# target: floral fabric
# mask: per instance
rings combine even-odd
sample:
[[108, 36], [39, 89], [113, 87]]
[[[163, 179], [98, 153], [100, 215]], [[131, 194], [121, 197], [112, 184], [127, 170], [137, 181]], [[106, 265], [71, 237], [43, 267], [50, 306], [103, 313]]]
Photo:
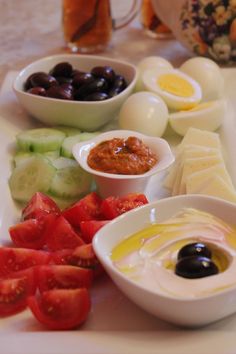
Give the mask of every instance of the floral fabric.
[[189, 0], [185, 2], [180, 15], [181, 28], [184, 39], [197, 55], [203, 55], [211, 57], [220, 62], [236, 62], [236, 0]]

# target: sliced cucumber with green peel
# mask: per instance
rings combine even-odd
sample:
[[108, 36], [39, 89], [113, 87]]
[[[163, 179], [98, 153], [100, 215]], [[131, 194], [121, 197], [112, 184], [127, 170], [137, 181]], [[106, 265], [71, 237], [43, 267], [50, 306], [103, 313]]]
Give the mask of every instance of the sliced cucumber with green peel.
[[52, 181], [49, 193], [55, 197], [64, 198], [75, 198], [87, 193], [90, 192], [91, 187], [92, 183], [92, 176], [85, 171], [77, 164], [74, 166], [70, 166], [57, 169], [56, 173]]
[[47, 193], [49, 189], [54, 176], [56, 172], [55, 167], [50, 163], [48, 159], [37, 155], [33, 156], [20, 164], [14, 169], [11, 176], [9, 180], [9, 185], [12, 196], [15, 200], [22, 202], [26, 202], [32, 197], [34, 193], [39, 192]]
[[66, 135], [61, 131], [55, 129], [47, 128], [40, 128], [34, 129], [24, 131], [20, 133], [16, 136], [17, 144], [20, 149], [24, 151], [39, 152], [41, 153], [51, 151], [59, 150]]
[[82, 132], [81, 131], [81, 130], [77, 128], [65, 126], [56, 126], [52, 128], [54, 128], [54, 129], [62, 131], [64, 134], [65, 132], [66, 137], [77, 135]]
[[72, 136], [65, 138], [62, 144], [61, 149], [61, 155], [68, 158], [73, 158], [72, 149], [75, 144], [80, 142], [88, 140], [99, 134], [100, 134], [100, 132], [86, 133], [85, 132], [77, 135]]
[[35, 153], [31, 152], [19, 151], [15, 154], [13, 158], [14, 166], [15, 167], [24, 162], [32, 157], [37, 156], [37, 155], [43, 157], [47, 158], [49, 161], [53, 162], [54, 160], [59, 158], [59, 150], [55, 151], [53, 151], [42, 153], [44, 154]]
[[53, 162], [53, 166], [57, 169], [59, 169], [69, 167], [73, 167], [78, 166], [78, 163], [73, 159], [64, 157], [60, 157], [56, 159]]

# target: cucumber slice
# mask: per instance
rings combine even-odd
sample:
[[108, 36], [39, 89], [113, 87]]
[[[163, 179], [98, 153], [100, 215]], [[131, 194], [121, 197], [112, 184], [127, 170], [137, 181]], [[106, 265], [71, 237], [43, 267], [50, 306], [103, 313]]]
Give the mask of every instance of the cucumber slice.
[[53, 162], [53, 166], [57, 169], [59, 169], [69, 167], [73, 167], [78, 166], [78, 163], [73, 159], [68, 158], [64, 157], [60, 157], [56, 159]]
[[62, 131], [66, 136], [67, 137], [77, 135], [82, 132], [81, 131], [81, 130], [77, 128], [65, 126], [55, 126], [54, 129]]
[[73, 198], [78, 197], [89, 192], [92, 184], [92, 176], [85, 171], [77, 164], [76, 166], [70, 166], [62, 168], [57, 169], [56, 173], [52, 181], [49, 193], [56, 197], [63, 198]]
[[23, 162], [24, 162], [34, 156], [39, 156], [47, 158], [50, 162], [53, 162], [54, 160], [59, 158], [59, 150], [55, 151], [52, 151], [41, 154], [35, 153], [30, 152], [18, 151], [13, 158], [14, 167], [16, 167]]
[[100, 134], [100, 132], [86, 133], [85, 132], [77, 135], [72, 136], [65, 138], [62, 144], [61, 149], [61, 155], [68, 158], [73, 158], [72, 149], [75, 144], [79, 142], [88, 140], [99, 134]]
[[12, 196], [15, 200], [22, 202], [26, 202], [32, 197], [34, 193], [39, 192], [45, 193], [49, 190], [51, 183], [56, 171], [55, 167], [45, 158], [38, 155], [33, 156], [20, 164], [14, 169], [11, 176], [9, 180], [9, 185]]
[[49, 128], [39, 128], [37, 129], [33, 129], [21, 132], [16, 136], [17, 142], [19, 148], [24, 151], [39, 152], [45, 152], [59, 150], [63, 141], [65, 138], [65, 134], [61, 131]]

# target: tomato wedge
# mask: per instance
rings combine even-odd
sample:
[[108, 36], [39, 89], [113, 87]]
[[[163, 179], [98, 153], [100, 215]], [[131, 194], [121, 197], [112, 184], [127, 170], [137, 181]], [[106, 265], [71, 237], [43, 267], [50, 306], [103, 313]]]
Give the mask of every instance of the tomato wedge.
[[100, 207], [102, 202], [102, 200], [97, 193], [93, 192], [92, 192], [70, 207], [64, 210], [62, 214], [70, 223], [72, 225], [75, 227], [79, 227], [80, 226], [80, 222], [86, 220], [94, 220], [92, 219], [98, 220], [102, 218], [101, 213]]
[[9, 233], [12, 240], [14, 244], [18, 247], [34, 249], [42, 249], [45, 244], [45, 237], [44, 231], [45, 223], [43, 220], [35, 219], [29, 219], [10, 227], [9, 229]]
[[47, 265], [43, 266], [36, 267], [36, 274], [38, 287], [41, 292], [53, 289], [64, 289], [89, 288], [92, 283], [93, 274], [91, 270], [83, 268], [76, 267], [68, 265]]
[[92, 270], [93, 272], [94, 277], [97, 277], [103, 273], [104, 271], [94, 252], [92, 245], [93, 244], [85, 244], [83, 245], [78, 247], [73, 250], [67, 250], [69, 249], [62, 250], [55, 252], [52, 253], [52, 260], [55, 264], [62, 265], [71, 265]]
[[46, 230], [45, 233], [46, 242], [48, 249], [53, 251], [67, 248], [67, 249], [71, 248], [75, 249], [74, 248], [80, 245], [84, 244], [84, 242], [80, 236], [75, 232], [73, 228], [67, 220], [62, 216], [55, 216], [48, 225]]
[[130, 193], [123, 197], [108, 197], [102, 201], [101, 207], [101, 211], [105, 218], [109, 220], [113, 219], [118, 216], [135, 208], [139, 207], [148, 203], [148, 201], [145, 195], [143, 194], [134, 193]]
[[110, 221], [108, 220], [89, 220], [87, 221], [83, 221], [80, 223], [80, 227], [82, 235], [81, 236], [86, 243], [91, 243], [94, 236], [97, 231], [102, 227]]
[[29, 268], [38, 265], [48, 264], [51, 259], [51, 254], [47, 252], [37, 250], [33, 250], [21, 248], [0, 247], [0, 277], [5, 277], [15, 272]]
[[0, 281], [0, 317], [10, 316], [20, 312], [27, 307], [27, 300], [28, 296], [33, 295], [36, 290], [36, 285], [33, 268], [32, 268], [19, 272], [15, 273], [14, 275], [8, 278], [2, 279]]
[[32, 219], [38, 219], [39, 217], [47, 215], [51, 213], [59, 215], [60, 214], [60, 210], [56, 203], [49, 197], [41, 192], [36, 192], [32, 197], [26, 206], [22, 211], [22, 218], [23, 220]]
[[71, 329], [77, 327], [83, 323], [86, 319], [89, 313], [91, 307], [91, 303], [88, 291], [85, 287], [80, 289], [56, 289], [43, 292], [39, 297], [33, 296], [28, 297], [28, 305], [34, 315], [38, 321], [46, 326], [50, 329], [55, 330], [62, 330]]

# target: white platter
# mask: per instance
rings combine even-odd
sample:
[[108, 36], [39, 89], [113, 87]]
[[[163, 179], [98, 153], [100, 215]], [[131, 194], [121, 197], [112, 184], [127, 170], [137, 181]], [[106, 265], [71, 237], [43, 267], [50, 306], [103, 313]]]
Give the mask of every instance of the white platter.
[[[16, 316], [0, 320], [0, 353], [5, 354], [120, 354], [190, 354], [206, 353], [223, 354], [236, 352], [236, 314], [202, 329], [194, 330], [186, 330], [175, 327], [149, 315], [128, 300], [112, 283], [108, 278], [103, 278], [92, 288], [92, 310], [86, 323], [79, 330], [62, 332], [48, 332], [34, 320], [28, 310]], [[1, 164], [0, 183], [0, 243], [5, 243], [8, 239], [8, 227], [16, 221], [19, 216], [19, 212], [10, 198], [7, 182], [10, 171], [10, 157], [15, 135], [19, 130], [36, 126], [38, 124], [28, 117], [19, 105], [12, 91], [11, 86], [16, 73], [9, 73], [4, 81], [0, 95], [0, 160]], [[236, 187], [236, 156], [235, 152], [236, 144], [236, 105], [236, 69], [223, 69], [226, 82], [226, 95], [229, 104], [227, 117], [220, 131], [221, 140], [223, 144], [227, 166]], [[167, 194], [161, 187], [161, 181], [153, 178], [148, 187], [146, 194], [150, 200], [163, 197]], [[177, 137], [169, 132], [166, 137], [173, 143], [177, 143]]]

